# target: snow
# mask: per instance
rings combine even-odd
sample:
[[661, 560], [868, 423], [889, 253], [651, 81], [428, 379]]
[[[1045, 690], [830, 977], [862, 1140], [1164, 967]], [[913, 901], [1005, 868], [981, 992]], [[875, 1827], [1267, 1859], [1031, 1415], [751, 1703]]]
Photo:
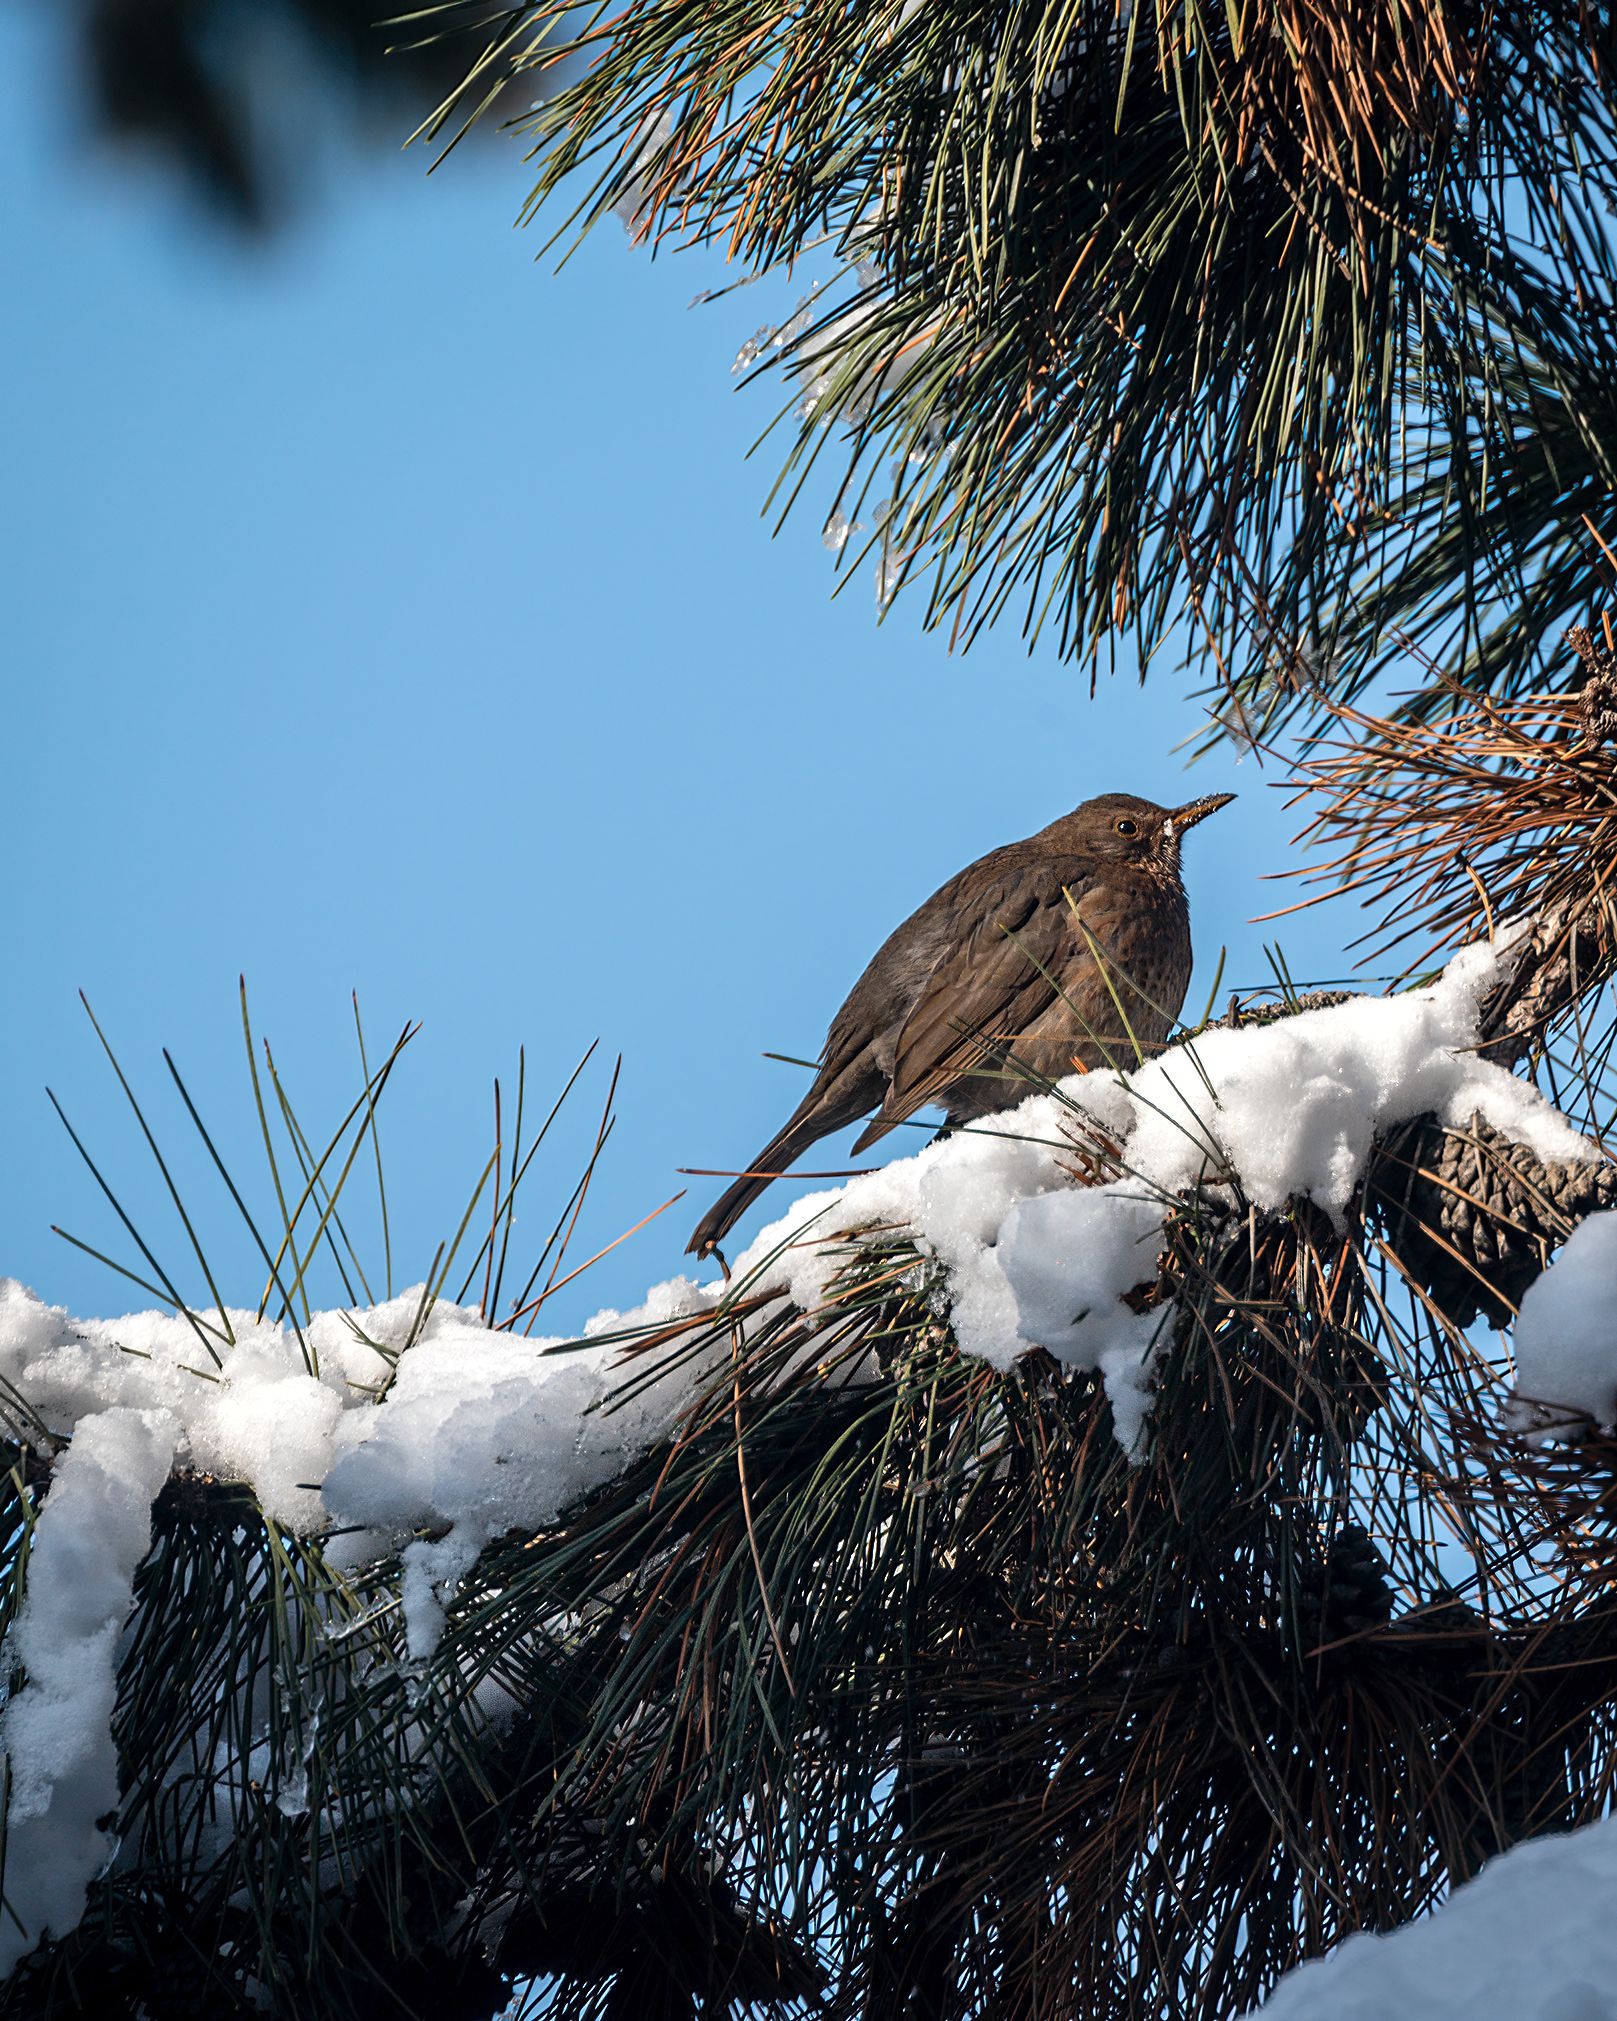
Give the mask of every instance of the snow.
[[998, 1243], [999, 1260], [1015, 1299], [1020, 1336], [1038, 1341], [1064, 1362], [1101, 1370], [1113, 1412], [1115, 1433], [1126, 1451], [1142, 1449], [1154, 1347], [1164, 1317], [1160, 1311], [1138, 1314], [1122, 1301], [1132, 1288], [1155, 1277], [1163, 1206], [1140, 1188], [1125, 1182], [1103, 1187], [1056, 1191], [1019, 1203], [1007, 1218]]
[[1479, 2017], [1509, 2017], [1509, 2021], [1617, 2021], [1617, 1819], [1607, 1818], [1566, 1835], [1536, 1839], [1497, 1857], [1434, 1914], [1387, 1934], [1358, 1933], [1325, 1958], [1309, 1962], [1286, 1976], [1259, 2010], [1264, 2021], [1441, 2021], [1479, 2021]]
[[[336, 1522], [359, 1530], [337, 1541], [330, 1555], [339, 1564], [372, 1560], [422, 1530], [450, 1532], [442, 1542], [409, 1545], [405, 1573], [415, 1581], [405, 1600], [459, 1578], [490, 1539], [511, 1529], [538, 1529], [554, 1522], [569, 1503], [612, 1478], [668, 1434], [716, 1357], [686, 1359], [609, 1411], [600, 1408], [624, 1376], [617, 1335], [711, 1308], [715, 1293], [681, 1277], [654, 1289], [646, 1304], [629, 1314], [603, 1313], [590, 1323], [586, 1345], [558, 1355], [548, 1351], [557, 1344], [493, 1332], [455, 1308], [439, 1309], [421, 1341], [403, 1356], [385, 1407], [350, 1411], [334, 1431], [324, 1478], [324, 1508]], [[430, 1639], [412, 1617], [412, 1653], [430, 1653]]]
[[26, 1679], [0, 1719], [9, 1783], [5, 1855], [6, 1916], [0, 1919], [0, 1977], [47, 1932], [63, 1935], [79, 1921], [90, 1885], [114, 1853], [116, 1844], [97, 1822], [118, 1806], [117, 1764], [110, 1725], [115, 1696], [117, 1643], [129, 1611], [135, 1574], [151, 1543], [151, 1505], [172, 1468], [177, 1426], [168, 1412], [115, 1406], [88, 1418], [59, 1462], [33, 1535], [24, 1598], [6, 1653]]
[[1292, 1194], [1306, 1194], [1338, 1221], [1361, 1174], [1375, 1135], [1394, 1124], [1427, 1112], [1461, 1127], [1476, 1113], [1546, 1159], [1589, 1159], [1597, 1153], [1535, 1089], [1467, 1050], [1477, 1042], [1477, 1001], [1498, 975], [1498, 959], [1488, 948], [1463, 949], [1431, 987], [1391, 997], [1359, 997], [1252, 1030], [1218, 1030], [1154, 1062], [1131, 1080], [1129, 1163], [1168, 1191], [1195, 1184], [1211, 1170], [1238, 1174], [1243, 1194], [1264, 1210], [1277, 1211]]
[[[12, 1759], [14, 1848], [37, 1840], [25, 1886], [30, 1927], [70, 1928], [106, 1849], [94, 1821], [117, 1803], [109, 1728], [115, 1641], [150, 1534], [150, 1505], [172, 1466], [248, 1484], [270, 1516], [302, 1534], [334, 1530], [327, 1557], [339, 1569], [398, 1555], [408, 1659], [431, 1657], [451, 1594], [493, 1537], [545, 1527], [666, 1437], [730, 1352], [723, 1335], [659, 1368], [652, 1357], [622, 1395], [626, 1335], [718, 1311], [725, 1287], [680, 1276], [654, 1288], [636, 1311], [600, 1313], [577, 1344], [522, 1339], [442, 1301], [423, 1317], [420, 1288], [372, 1309], [318, 1314], [298, 1333], [245, 1312], [196, 1317], [220, 1335], [206, 1346], [188, 1319], [148, 1311], [114, 1320], [77, 1320], [0, 1279], [0, 1392], [23, 1437], [72, 1437], [40, 1516], [29, 1597], [12, 1639], [28, 1680], [4, 1718]], [[1429, 988], [1388, 999], [1360, 998], [1261, 1028], [1210, 1033], [1131, 1073], [1090, 1073], [837, 1189], [801, 1198], [736, 1260], [734, 1293], [783, 1297], [807, 1313], [822, 1305], [845, 1257], [828, 1238], [877, 1223], [904, 1231], [932, 1261], [919, 1280], [939, 1284], [960, 1350], [1004, 1369], [1035, 1347], [1103, 1376], [1119, 1441], [1134, 1456], [1145, 1448], [1156, 1365], [1172, 1334], [1172, 1308], [1140, 1312], [1130, 1294], [1154, 1281], [1163, 1218], [1177, 1194], [1200, 1185], [1278, 1208], [1298, 1192], [1340, 1217], [1378, 1131], [1427, 1110], [1460, 1124], [1477, 1113], [1548, 1158], [1595, 1154], [1536, 1091], [1475, 1056], [1477, 999], [1498, 973], [1500, 956], [1470, 948]], [[1552, 1271], [1524, 1309], [1524, 1387], [1539, 1338], [1570, 1339], [1561, 1306], [1583, 1304], [1580, 1270], [1611, 1282], [1609, 1215], [1572, 1258], [1561, 1297]], [[1088, 1188], [1073, 1181], [1083, 1119], [1122, 1147], [1123, 1177]], [[1609, 1413], [1613, 1391], [1596, 1342], [1577, 1378]]]
[[[1525, 1405], [1559, 1406], [1610, 1428], [1617, 1420], [1617, 1211], [1593, 1213], [1579, 1224], [1551, 1263], [1523, 1295], [1514, 1340], [1518, 1395]], [[1524, 1411], [1524, 1423], [1543, 1418], [1543, 1412]]]
[[340, 1527], [326, 1554], [335, 1568], [370, 1562], [399, 1550], [407, 1659], [424, 1663], [442, 1631], [445, 1601], [491, 1537], [517, 1527], [537, 1528], [671, 1431], [708, 1364], [690, 1359], [611, 1412], [595, 1410], [622, 1379], [616, 1335], [712, 1307], [716, 1291], [681, 1277], [659, 1287], [639, 1310], [598, 1315], [586, 1344], [569, 1352], [486, 1328], [477, 1316], [440, 1302], [421, 1323], [421, 1288], [372, 1309], [317, 1314], [303, 1330], [314, 1374], [293, 1330], [232, 1311], [233, 1343], [213, 1341], [219, 1368], [187, 1320], [150, 1311], [115, 1320], [74, 1321], [11, 1280], [0, 1278], [0, 1396], [24, 1399], [30, 1428], [72, 1440], [56, 1460], [34, 1535], [25, 1601], [6, 1650], [26, 1678], [0, 1722], [10, 1777], [5, 1895], [27, 1931], [0, 1920], [0, 1977], [48, 1930], [63, 1935], [82, 1915], [87, 1888], [115, 1850], [97, 1821], [118, 1808], [117, 1766], [110, 1732], [118, 1639], [131, 1606], [135, 1573], [151, 1542], [151, 1504], [176, 1467], [248, 1483], [268, 1513], [301, 1533]]
[[753, 341], [753, 349], [738, 359], [737, 370], [752, 362], [769, 344], [780, 351], [790, 347], [791, 362], [807, 381], [800, 404], [801, 418], [808, 420], [819, 414], [826, 397], [838, 382], [853, 372], [852, 383], [845, 387], [836, 412], [848, 424], [855, 427], [867, 420], [880, 400], [922, 369], [934, 331], [910, 337], [897, 354], [853, 368], [853, 358], [886, 305], [878, 290], [879, 274], [872, 262], [860, 259], [853, 268], [862, 293], [846, 307], [814, 328], [803, 305], [791, 321], [777, 330], [765, 328]]
[[676, 124], [671, 108], [647, 110], [623, 148], [624, 166], [618, 193], [608, 209], [619, 218], [632, 237], [640, 238], [650, 223], [650, 195], [660, 164], [675, 136]]
[[629, 1332], [712, 1306], [715, 1292], [682, 1277], [657, 1288], [636, 1312], [599, 1314], [583, 1346], [493, 1331], [474, 1314], [440, 1301], [420, 1324], [421, 1287], [374, 1308], [316, 1314], [303, 1333], [320, 1372], [312, 1374], [292, 1329], [232, 1311], [235, 1346], [216, 1344], [223, 1366], [216, 1372], [187, 1321], [152, 1311], [115, 1320], [73, 1320], [10, 1280], [0, 1280], [0, 1377], [55, 1434], [75, 1433], [113, 1410], [162, 1411], [172, 1423], [174, 1465], [249, 1485], [269, 1514], [300, 1533], [359, 1527], [332, 1545], [333, 1561], [350, 1564], [384, 1558], [421, 1530], [476, 1532], [482, 1541], [512, 1527], [538, 1528], [670, 1431], [701, 1370], [688, 1364], [610, 1413], [595, 1411], [620, 1379], [617, 1344], [598, 1336]]

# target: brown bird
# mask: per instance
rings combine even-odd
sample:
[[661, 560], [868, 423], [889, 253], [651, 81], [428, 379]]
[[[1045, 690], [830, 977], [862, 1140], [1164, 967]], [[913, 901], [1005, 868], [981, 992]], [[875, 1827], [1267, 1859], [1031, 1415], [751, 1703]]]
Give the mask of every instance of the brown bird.
[[1182, 834], [1235, 796], [1216, 793], [1171, 810], [1124, 793], [1091, 799], [1027, 839], [993, 850], [952, 877], [885, 940], [832, 1021], [814, 1082], [790, 1119], [697, 1226], [689, 1252], [709, 1255], [756, 1197], [814, 1142], [877, 1109], [854, 1149], [861, 1152], [921, 1108], [936, 1102], [951, 1126], [1002, 1110], [1078, 1067], [1129, 1066], [1164, 1045], [1182, 1004], [1192, 965], [1188, 905], [1179, 869]]

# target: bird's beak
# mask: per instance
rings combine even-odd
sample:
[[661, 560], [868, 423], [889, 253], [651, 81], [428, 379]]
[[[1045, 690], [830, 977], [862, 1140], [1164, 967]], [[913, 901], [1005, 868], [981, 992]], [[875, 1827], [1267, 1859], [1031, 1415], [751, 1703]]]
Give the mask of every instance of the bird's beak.
[[1175, 830], [1181, 832], [1195, 825], [1231, 802], [1236, 796], [1231, 793], [1219, 793], [1196, 799], [1173, 811], [1170, 818]]

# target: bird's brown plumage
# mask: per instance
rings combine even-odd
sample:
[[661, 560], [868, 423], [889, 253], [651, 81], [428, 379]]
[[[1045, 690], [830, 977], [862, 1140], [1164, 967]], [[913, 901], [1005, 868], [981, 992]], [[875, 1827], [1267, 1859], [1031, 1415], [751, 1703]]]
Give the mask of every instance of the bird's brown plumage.
[[815, 1141], [876, 1110], [854, 1149], [862, 1151], [915, 1112], [935, 1102], [953, 1125], [998, 1112], [1077, 1067], [1130, 1066], [1165, 1042], [1181, 1007], [1191, 968], [1188, 906], [1178, 866], [1182, 833], [1233, 796], [1213, 795], [1173, 811], [1125, 794], [1091, 799], [1028, 839], [998, 848], [956, 874], [888, 937], [833, 1018], [814, 1082], [793, 1115], [698, 1225], [689, 1249], [709, 1254], [759, 1193]]

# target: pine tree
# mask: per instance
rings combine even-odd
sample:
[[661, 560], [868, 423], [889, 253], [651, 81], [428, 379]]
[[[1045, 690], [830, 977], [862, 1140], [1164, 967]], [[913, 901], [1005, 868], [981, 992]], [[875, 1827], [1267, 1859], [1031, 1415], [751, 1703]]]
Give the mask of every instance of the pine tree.
[[[1428, 1114], [1383, 1131], [1341, 1214], [1301, 1194], [1265, 1208], [1216, 1157], [1167, 1197], [1126, 1304], [1158, 1332], [1146, 1435], [1126, 1451], [1103, 1374], [1040, 1350], [1000, 1370], [959, 1349], [947, 1269], [909, 1227], [821, 1225], [797, 1241], [818, 1254], [823, 1292], [796, 1306], [758, 1264], [718, 1304], [626, 1337], [608, 1412], [687, 1370], [679, 1421], [542, 1527], [496, 1537], [450, 1588], [443, 1636], [426, 1656], [413, 1647], [397, 1559], [351, 1566], [320, 1526], [275, 1518], [239, 1482], [181, 1470], [158, 1493], [116, 1670], [117, 1834], [78, 1924], [23, 1958], [0, 1999], [7, 2014], [491, 2014], [513, 1995], [527, 2012], [1219, 2016], [1243, 2012], [1284, 1969], [1353, 1931], [1404, 1922], [1504, 1846], [1604, 1811], [1617, 1651], [1610, 1587], [1617, 1444], [1588, 1424], [1536, 1441], [1481, 1322], [1504, 1323], [1570, 1231], [1617, 1200], [1605, 1157], [1547, 1158], [1480, 1117], [1444, 1126]], [[1480, 1009], [1486, 1056], [1553, 1088], [1562, 1111], [1597, 1137], [1606, 1105], [1617, 928], [1605, 879], [1616, 801], [1613, 658], [1584, 634], [1588, 680], [1569, 694], [1478, 705], [1437, 729], [1354, 718], [1298, 772], [1333, 877], [1381, 900], [1382, 931], [1452, 942], [1526, 926]], [[316, 1249], [344, 1261], [346, 1194], [391, 1057], [323, 1151], [307, 1146], [271, 1276], [293, 1318]], [[56, 1473], [86, 1435], [53, 1429], [48, 1401], [10, 1391], [3, 1634], [15, 1635]], [[518, 1120], [484, 1232], [441, 1249], [418, 1310], [458, 1290], [510, 1329], [535, 1299], [503, 1297], [513, 1180], [532, 1155]], [[1115, 1188], [1140, 1171], [1131, 1139], [1098, 1132], [1077, 1091], [1060, 1095], [1067, 1185]], [[1343, 999], [1275, 988], [1180, 1042], [1190, 1062], [1221, 1032], [1244, 1044]], [[1399, 755], [1373, 794], [1361, 775], [1366, 734]], [[201, 1381], [224, 1309], [192, 1312]]]
[[[350, 1565], [334, 1536], [270, 1513], [239, 1480], [182, 1469], [158, 1491], [116, 1665], [117, 1838], [75, 1924], [24, 1957], [0, 1993], [3, 2013], [381, 2015], [800, 2013], [932, 2017], [1225, 2017], [1350, 1931], [1404, 1923], [1502, 1847], [1603, 1813], [1613, 1766], [1617, 1440], [1515, 1400], [1491, 1337], [1575, 1229], [1617, 1204], [1609, 1160], [1551, 1156], [1487, 1118], [1402, 1114], [1370, 1146], [1339, 1209], [1301, 1192], [1268, 1203], [1217, 1152], [1212, 1080], [1204, 1163], [1158, 1194], [1126, 1305], [1153, 1341], [1144, 1435], [1123, 1431], [1107, 1372], [1034, 1347], [999, 1365], [965, 1351], [947, 1263], [913, 1226], [834, 1219], [799, 1237], [816, 1289], [793, 1302], [767, 1257], [710, 1305], [625, 1336], [607, 1416], [683, 1379], [679, 1417], [546, 1522], [495, 1536], [445, 1589], [442, 1634], [416, 1646], [398, 1558]], [[825, 232], [851, 262], [850, 296], [813, 304], [780, 346], [805, 411], [789, 467], [845, 453], [849, 520], [870, 465], [901, 467], [876, 544], [965, 636], [1011, 610], [1086, 655], [1128, 626], [1152, 643], [1188, 599], [1246, 735], [1311, 724], [1295, 775], [1317, 878], [1361, 894], [1415, 989], [1453, 947], [1490, 939], [1501, 952], [1474, 1043], [1601, 1144], [1614, 1036], [1617, 657], [1603, 621], [1540, 672], [1543, 641], [1593, 605], [1613, 435], [1603, 349], [1612, 168], [1608, 9], [1267, 6], [1254, 16], [1089, 5], [778, 10], [634, 0], [618, 14], [519, 7], [472, 81], [584, 59], [534, 116], [543, 199], [593, 162], [585, 218], [626, 211], [646, 238], [722, 239], [754, 267], [788, 263]], [[230, 1176], [270, 1272], [260, 1311], [296, 1330], [322, 1252], [357, 1309], [370, 1294], [345, 1224], [396, 1049], [322, 1148], [254, 1065], [274, 1203]], [[432, 1270], [383, 1392], [439, 1301], [459, 1297], [508, 1332], [560, 1280], [578, 1189], [526, 1288], [505, 1298], [512, 1204], [532, 1151], [517, 1122]], [[0, 1634], [16, 1654], [35, 1552], [76, 1445], [22, 1387], [8, 1394]], [[1067, 1192], [1142, 1185], [1137, 1145], [1065, 1086], [1051, 1093]], [[1244, 1046], [1334, 1003], [1280, 979], [1182, 1034], [1186, 1074], [1216, 1036]], [[1397, 618], [1432, 648], [1415, 699], [1380, 715], [1364, 693]], [[229, 1314], [187, 1308], [122, 1206], [144, 1291], [183, 1308], [208, 1382]]]

